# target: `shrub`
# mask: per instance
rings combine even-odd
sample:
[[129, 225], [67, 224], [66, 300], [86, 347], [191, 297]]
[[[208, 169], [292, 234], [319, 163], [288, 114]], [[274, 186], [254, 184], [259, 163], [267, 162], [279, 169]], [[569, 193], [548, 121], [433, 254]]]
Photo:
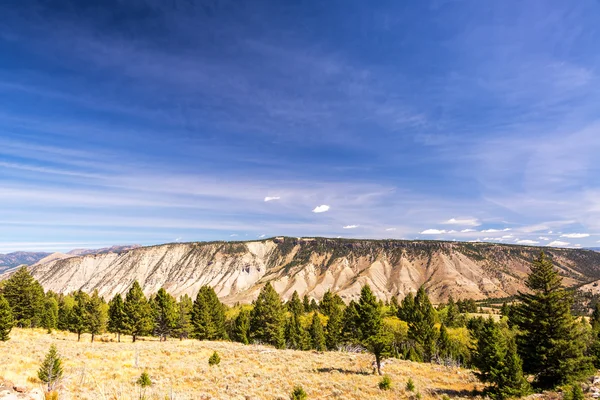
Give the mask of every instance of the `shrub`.
[[391, 389], [392, 380], [391, 379], [388, 375], [384, 375], [382, 379], [380, 380], [379, 385], [379, 389], [383, 390], [387, 390]]
[[209, 359], [208, 362], [210, 366], [219, 365], [220, 363], [220, 357], [219, 355], [215, 350]]
[[62, 365], [62, 361], [57, 351], [56, 347], [52, 345], [43, 362], [38, 371], [38, 377], [41, 381], [47, 385], [47, 391], [49, 392], [53, 391], [55, 387], [62, 377], [63, 373]]
[[415, 390], [415, 386], [413, 381], [412, 378], [409, 378], [406, 385], [406, 391], [407, 391], [411, 392]]
[[147, 372], [143, 372], [138, 379], [136, 383], [138, 385], [143, 388], [145, 388], [152, 385], [151, 379], [150, 378]]
[[298, 385], [299, 386], [295, 386], [290, 396], [290, 400], [305, 400], [307, 399], [307, 395], [303, 388], [302, 387]]

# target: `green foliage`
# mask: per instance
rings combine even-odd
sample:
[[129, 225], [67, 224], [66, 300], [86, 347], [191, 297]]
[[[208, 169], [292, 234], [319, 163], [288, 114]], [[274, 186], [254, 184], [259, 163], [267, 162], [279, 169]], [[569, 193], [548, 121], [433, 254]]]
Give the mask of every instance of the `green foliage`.
[[160, 288], [156, 295], [151, 303], [154, 322], [154, 334], [158, 336], [161, 341], [166, 341], [167, 337], [171, 335], [176, 325], [177, 317], [176, 301], [164, 288]]
[[53, 329], [56, 329], [58, 324], [58, 316], [59, 308], [57, 300], [52, 296], [46, 296], [44, 300], [42, 317], [41, 322], [42, 327], [46, 329], [48, 333], [51, 333]]
[[88, 328], [88, 313], [87, 304], [89, 300], [89, 296], [83, 291], [79, 290], [74, 295], [75, 304], [72, 310], [71, 314], [71, 318], [69, 324], [69, 330], [73, 332], [77, 333], [79, 342], [82, 333], [86, 332]]
[[252, 341], [271, 345], [277, 348], [282, 348], [286, 345], [284, 336], [285, 322], [282, 303], [280, 297], [268, 282], [262, 289], [254, 304], [254, 307], [251, 313], [250, 324], [250, 333]]
[[378, 385], [380, 390], [390, 390], [392, 387], [392, 381], [390, 376], [388, 375], [384, 375], [380, 381]]
[[225, 324], [225, 309], [223, 305], [219, 300], [213, 288], [207, 285], [201, 287], [198, 293], [192, 309], [191, 319], [193, 330], [193, 335], [196, 339], [203, 340], [220, 340], [227, 339], [227, 334]]
[[148, 387], [152, 385], [152, 382], [150, 378], [148, 373], [144, 371], [140, 376], [136, 382], [136, 384], [142, 388], [144, 388]]
[[344, 342], [355, 343], [359, 341], [360, 339], [359, 322], [360, 318], [358, 309], [358, 305], [353, 299], [344, 310], [342, 320], [342, 338]]
[[459, 309], [460, 313], [477, 313], [478, 309], [477, 308], [477, 304], [474, 299], [467, 299], [463, 300], [459, 300], [456, 304]]
[[131, 335], [134, 343], [137, 337], [143, 335], [147, 334], [151, 331], [153, 323], [150, 304], [145, 296], [139, 283], [135, 281], [127, 293], [124, 301], [125, 323], [126, 332]]
[[330, 313], [328, 321], [326, 326], [325, 333], [325, 340], [327, 349], [332, 350], [336, 350], [341, 343], [342, 339], [343, 318], [343, 313], [340, 305], [334, 304], [329, 311]]
[[2, 290], [2, 294], [8, 302], [11, 308], [15, 325], [19, 327], [35, 327], [40, 326], [43, 312], [44, 296], [44, 291], [40, 284], [31, 276], [26, 267], [21, 267], [8, 279], [4, 283]]
[[296, 313], [292, 313], [289, 319], [287, 319], [285, 329], [285, 338], [286, 346], [291, 349], [304, 350], [309, 349], [309, 339], [306, 332], [301, 323], [300, 319], [300, 315]]
[[187, 338], [191, 333], [192, 329], [191, 320], [191, 314], [193, 307], [193, 303], [190, 297], [186, 294], [181, 296], [179, 301], [176, 305], [176, 317], [175, 324], [171, 332], [181, 340]]
[[47, 391], [49, 392], [53, 390], [62, 377], [63, 373], [62, 365], [62, 361], [56, 349], [55, 345], [52, 345], [49, 350], [38, 371], [38, 377], [41, 381], [47, 385]]
[[474, 332], [474, 338], [478, 341], [473, 356], [473, 364], [480, 371], [476, 374], [480, 381], [491, 384], [486, 390], [490, 396], [499, 399], [524, 396], [529, 390], [529, 386], [523, 375], [522, 364], [516, 350], [516, 345], [513, 338], [503, 334], [498, 324], [490, 317], [486, 320], [481, 328], [476, 332]]
[[321, 321], [317, 312], [314, 312], [313, 315], [309, 333], [310, 333], [310, 340], [311, 348], [320, 351], [326, 351], [326, 345], [324, 333], [323, 328]]
[[357, 321], [359, 335], [359, 339], [364, 342], [377, 335], [380, 330], [382, 322], [381, 310], [379, 302], [373, 293], [369, 285], [364, 285], [361, 290], [361, 295], [358, 304], [358, 323]]
[[310, 305], [310, 301], [308, 297], [309, 296], [305, 294], [303, 298], [303, 308], [305, 313], [309, 313], [311, 310]]
[[60, 295], [58, 301], [58, 308], [59, 306], [57, 329], [65, 331], [70, 331], [71, 329], [72, 312], [75, 305], [75, 301], [73, 295]]
[[288, 311], [293, 314], [300, 315], [304, 312], [304, 307], [297, 292], [298, 291], [294, 291], [290, 300], [286, 303], [287, 309]]
[[250, 311], [246, 308], [242, 308], [236, 317], [234, 323], [233, 335], [232, 339], [238, 342], [245, 344], [249, 344], [250, 317]]
[[405, 389], [405, 390], [409, 392], [413, 392], [415, 389], [415, 385], [413, 380], [411, 379], [413, 378], [409, 378], [406, 384]]
[[307, 395], [303, 388], [301, 386], [297, 385], [298, 386], [295, 386], [290, 396], [290, 400], [305, 400], [307, 399]]
[[108, 330], [109, 332], [117, 334], [118, 341], [120, 342], [120, 335], [127, 332], [126, 321], [126, 315], [123, 300], [120, 294], [116, 294], [109, 302], [108, 317]]
[[554, 268], [553, 263], [542, 253], [533, 263], [526, 284], [532, 293], [523, 293], [519, 295], [520, 304], [515, 307], [515, 315], [514, 320], [519, 329], [519, 333], [517, 337], [519, 352], [523, 360], [524, 372], [535, 375], [534, 384], [540, 388], [549, 388], [579, 381], [590, 375], [594, 369], [590, 358], [583, 355], [586, 347], [582, 328], [573, 317], [570, 310], [573, 295], [562, 287], [562, 279]]
[[408, 333], [409, 338], [414, 344], [414, 351], [420, 360], [427, 362], [431, 361], [435, 354], [435, 348], [437, 337], [437, 332], [435, 328], [435, 311], [427, 295], [423, 286], [421, 286], [418, 291], [413, 304], [407, 304], [407, 308], [403, 303], [402, 309], [406, 311], [405, 317], [409, 326]]
[[208, 361], [209, 365], [212, 366], [219, 365], [221, 360], [219, 355], [215, 350]]
[[404, 298], [401, 303], [400, 307], [398, 309], [398, 318], [406, 322], [413, 320], [413, 315], [415, 311], [414, 296], [410, 291]]
[[454, 301], [451, 295], [445, 308], [445, 317], [443, 321], [447, 327], [460, 327], [465, 325], [465, 320], [461, 314], [459, 308]]
[[13, 314], [9, 304], [7, 300], [0, 293], [0, 341], [8, 341], [10, 337], [10, 333], [14, 324]]
[[103, 299], [99, 296], [97, 291], [95, 290], [86, 305], [87, 317], [87, 321], [88, 329], [92, 336], [91, 341], [93, 342], [96, 335], [104, 333], [107, 323], [107, 318], [108, 320], [106, 305]]

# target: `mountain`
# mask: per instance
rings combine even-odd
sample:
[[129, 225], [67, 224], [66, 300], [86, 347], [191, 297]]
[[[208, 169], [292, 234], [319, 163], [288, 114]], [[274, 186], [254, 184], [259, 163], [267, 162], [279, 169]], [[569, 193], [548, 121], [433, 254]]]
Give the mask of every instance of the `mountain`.
[[109, 247], [97, 249], [75, 249], [65, 253], [69, 256], [81, 256], [91, 254], [115, 253], [119, 253], [124, 251], [134, 249], [142, 246], [134, 243], [134, 245], [117, 245]]
[[137, 248], [117, 253], [105, 253], [50, 260], [30, 267], [32, 273], [46, 289], [61, 293], [67, 293], [80, 289], [90, 292], [96, 289], [106, 298], [126, 291], [134, 280], [139, 280], [147, 295], [163, 287], [176, 296], [187, 294], [194, 298], [201, 285], [212, 285], [224, 303], [251, 302], [265, 282], [270, 282], [285, 300], [296, 290], [300, 294], [319, 299], [329, 289], [340, 294], [345, 301], [358, 298], [361, 286], [367, 282], [381, 299], [395, 295], [402, 297], [424, 285], [434, 302], [445, 301], [451, 294], [455, 299], [470, 298], [506, 297], [525, 289], [524, 282], [531, 261], [543, 250], [551, 257], [568, 285], [577, 286], [600, 279], [600, 253], [587, 250], [531, 247], [497, 244], [424, 241], [368, 240], [314, 238], [275, 238], [252, 242], [223, 242], [177, 243]]
[[39, 252], [23, 252], [19, 251], [6, 254], [0, 254], [0, 272], [4, 270], [24, 264], [29, 265], [35, 264], [40, 260], [49, 255], [51, 253]]

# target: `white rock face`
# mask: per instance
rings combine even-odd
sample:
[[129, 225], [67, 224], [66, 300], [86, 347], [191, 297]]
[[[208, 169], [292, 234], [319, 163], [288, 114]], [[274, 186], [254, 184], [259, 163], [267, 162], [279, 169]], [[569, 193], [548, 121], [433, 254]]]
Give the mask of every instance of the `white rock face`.
[[[496, 245], [435, 242], [381, 241], [322, 239], [308, 240], [289, 238], [239, 243], [181, 243], [137, 248], [119, 253], [106, 253], [64, 258], [52, 257], [31, 267], [31, 272], [46, 289], [61, 293], [67, 293], [81, 289], [88, 292], [96, 290], [107, 300], [117, 293], [125, 293], [135, 280], [139, 281], [148, 296], [163, 287], [176, 297], [187, 294], [194, 299], [201, 285], [211, 285], [223, 302], [230, 304], [251, 302], [266, 282], [270, 282], [283, 299], [289, 299], [294, 291], [319, 300], [328, 289], [337, 292], [346, 302], [359, 297], [361, 286], [368, 283], [379, 298], [386, 299], [395, 296], [402, 297], [424, 285], [434, 302], [445, 301], [451, 294], [455, 299], [468, 298], [506, 297], [526, 289], [523, 283], [531, 260], [539, 254], [540, 248]], [[574, 284], [600, 278], [600, 253], [571, 249], [545, 249], [553, 258], [558, 267], [566, 274], [565, 283]]]

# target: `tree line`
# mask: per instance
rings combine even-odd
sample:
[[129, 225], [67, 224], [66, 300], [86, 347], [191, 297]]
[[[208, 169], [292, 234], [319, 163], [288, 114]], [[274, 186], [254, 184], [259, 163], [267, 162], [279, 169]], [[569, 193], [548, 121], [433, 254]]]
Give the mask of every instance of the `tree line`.
[[420, 362], [430, 362], [474, 368], [480, 380], [488, 384], [486, 393], [499, 399], [524, 395], [535, 389], [547, 389], [578, 382], [589, 376], [600, 363], [600, 307], [596, 308], [590, 319], [577, 319], [571, 314], [572, 294], [562, 287], [562, 279], [543, 252], [533, 263], [526, 284], [531, 291], [519, 294], [512, 305], [503, 305], [501, 321], [468, 314], [478, 310], [474, 300], [455, 301], [450, 297], [447, 303], [434, 308], [423, 286], [414, 295], [410, 293], [400, 301], [393, 296], [387, 303], [379, 300], [368, 285], [362, 287], [360, 298], [346, 305], [338, 295], [327, 291], [319, 303], [295, 292], [286, 303], [268, 282], [251, 305], [228, 307], [221, 303], [211, 286], [203, 286], [193, 301], [187, 294], [176, 299], [162, 288], [147, 299], [138, 282], [134, 282], [124, 296], [117, 294], [108, 303], [95, 291], [90, 295], [80, 290], [67, 296], [46, 292], [24, 267], [20, 269], [3, 283], [0, 293], [0, 340], [7, 340], [12, 326], [67, 330], [78, 334], [78, 341], [83, 333], [91, 333], [91, 340], [106, 331], [114, 333], [119, 342], [122, 335], [129, 335], [135, 343], [139, 336], [154, 335], [164, 342], [167, 338], [209, 340], [231, 340], [246, 344], [262, 344], [282, 348], [323, 351], [347, 349], [368, 351], [374, 355], [374, 369], [380, 374], [382, 360], [390, 356]]

